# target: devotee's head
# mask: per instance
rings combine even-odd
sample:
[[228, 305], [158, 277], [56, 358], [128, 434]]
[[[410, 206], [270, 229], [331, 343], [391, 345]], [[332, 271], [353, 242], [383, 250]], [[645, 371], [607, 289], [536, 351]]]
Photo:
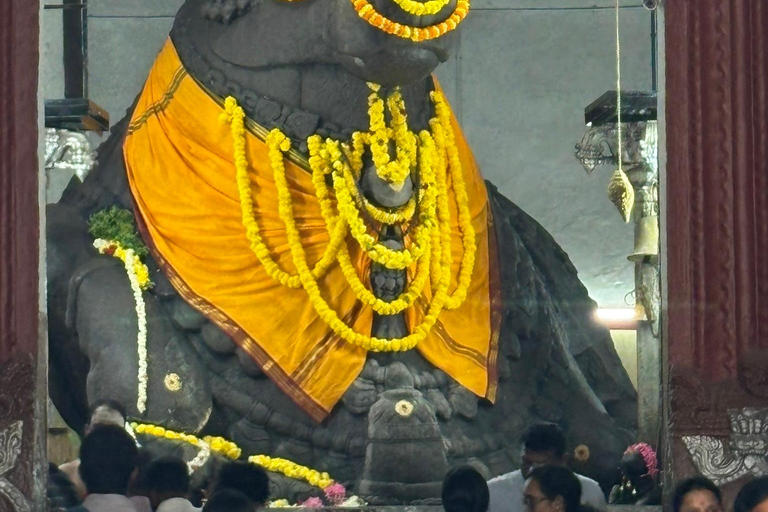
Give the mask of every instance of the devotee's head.
[[86, 435], [97, 425], [114, 425], [124, 427], [126, 422], [126, 411], [124, 406], [115, 400], [105, 399], [95, 401], [90, 407], [89, 414], [89, 420], [85, 430]]
[[99, 425], [91, 430], [82, 443], [80, 450], [80, 461], [79, 472], [89, 494], [125, 494], [130, 480], [136, 468], [138, 452], [135, 442], [127, 432], [122, 427], [113, 425]]
[[673, 497], [673, 508], [674, 512], [723, 512], [722, 496], [718, 487], [710, 480], [702, 476], [698, 476], [682, 481], [675, 489]]
[[768, 512], [768, 475], [754, 479], [745, 485], [738, 494], [734, 504], [734, 512]]
[[485, 479], [476, 469], [469, 466], [463, 466], [452, 469], [448, 472], [444, 480], [442, 490], [442, 501], [445, 512], [487, 512], [489, 504], [489, 491]]
[[47, 491], [47, 495], [49, 507], [52, 512], [65, 510], [78, 504], [78, 498], [74, 486], [70, 480], [55, 464], [49, 463], [49, 467]]
[[156, 509], [162, 502], [172, 498], [186, 498], [189, 490], [190, 480], [188, 468], [185, 462], [177, 457], [163, 457], [152, 462], [146, 472], [146, 485], [152, 509]]
[[257, 509], [252, 501], [242, 492], [231, 489], [226, 489], [215, 493], [203, 508], [203, 512], [253, 512]]
[[581, 483], [574, 473], [564, 466], [538, 466], [530, 472], [523, 489], [523, 504], [526, 512], [579, 512], [581, 507]]
[[624, 476], [636, 484], [645, 478], [652, 478], [658, 472], [657, 465], [657, 457], [655, 452], [651, 446], [645, 443], [639, 443], [629, 446], [622, 457], [620, 464], [620, 468]]
[[213, 493], [215, 494], [226, 489], [236, 490], [245, 494], [255, 505], [260, 507], [266, 504], [269, 497], [269, 479], [265, 471], [258, 466], [242, 462], [229, 462], [223, 466], [220, 470], [214, 486]]
[[562, 429], [554, 423], [538, 423], [527, 429], [522, 437], [522, 449], [521, 472], [526, 479], [533, 468], [545, 465], [554, 465], [565, 466], [566, 439]]

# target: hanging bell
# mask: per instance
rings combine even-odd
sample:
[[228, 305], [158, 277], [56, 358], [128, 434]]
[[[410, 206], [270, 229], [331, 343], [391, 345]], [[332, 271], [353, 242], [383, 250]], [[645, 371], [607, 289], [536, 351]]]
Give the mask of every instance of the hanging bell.
[[633, 252], [628, 256], [628, 260], [635, 262], [641, 262], [645, 261], [654, 263], [658, 260], [659, 250], [659, 220], [657, 215], [649, 215], [651, 216], [642, 217], [637, 224], [635, 230], [635, 244]]

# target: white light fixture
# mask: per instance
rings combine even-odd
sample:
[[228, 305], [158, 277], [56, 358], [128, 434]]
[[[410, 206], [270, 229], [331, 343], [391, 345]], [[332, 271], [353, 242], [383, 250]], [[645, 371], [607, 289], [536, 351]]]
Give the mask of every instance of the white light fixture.
[[599, 308], [595, 310], [594, 317], [597, 322], [612, 330], [632, 330], [636, 329], [636, 322], [639, 320], [637, 312], [634, 308]]

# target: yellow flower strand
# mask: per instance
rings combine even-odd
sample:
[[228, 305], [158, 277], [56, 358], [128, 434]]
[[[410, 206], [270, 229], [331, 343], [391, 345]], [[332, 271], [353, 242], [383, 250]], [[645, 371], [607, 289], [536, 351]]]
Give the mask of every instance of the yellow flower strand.
[[[245, 121], [245, 113], [233, 97], [227, 97], [221, 121], [230, 123], [234, 147], [234, 159], [238, 189], [241, 206], [242, 222], [246, 229], [246, 235], [250, 243], [250, 247], [264, 267], [269, 276], [283, 285], [292, 288], [301, 288], [301, 282], [298, 275], [291, 274], [281, 269], [271, 256], [268, 248], [261, 237], [259, 225], [253, 213], [253, 203], [251, 195], [251, 183], [248, 173], [248, 166], [246, 154]], [[312, 271], [316, 278], [322, 277], [334, 262], [339, 248], [346, 238], [346, 226], [338, 223], [331, 234], [331, 239], [321, 258], [316, 264]], [[279, 155], [281, 162], [283, 155]]]
[[399, 250], [394, 250], [377, 241], [369, 232], [364, 221], [359, 215], [353, 196], [348, 187], [343, 175], [344, 163], [341, 158], [342, 154], [338, 142], [330, 140], [326, 144], [334, 170], [333, 177], [333, 184], [340, 216], [346, 223], [352, 236], [357, 240], [361, 247], [374, 262], [379, 263], [390, 269], [401, 270], [410, 266], [422, 256], [429, 236], [429, 231], [421, 224], [414, 229], [414, 240], [410, 248]]
[[439, 13], [451, 0], [430, 0], [424, 3], [413, 0], [394, 0], [395, 3], [404, 11], [410, 14], [418, 16], [429, 15], [433, 15]]
[[[361, 302], [368, 305], [378, 313], [384, 315], [393, 315], [403, 311], [413, 304], [420, 295], [429, 277], [430, 261], [428, 248], [425, 257], [419, 260], [415, 277], [409, 284], [407, 290], [394, 300], [388, 302], [380, 299], [367, 288], [358, 275], [356, 269], [352, 263], [347, 246], [343, 243], [338, 254], [338, 260], [343, 273], [353, 291]], [[321, 212], [328, 226], [332, 226], [337, 219], [333, 214], [328, 200], [329, 192], [323, 177], [326, 169], [314, 156], [309, 158], [313, 173], [313, 181], [316, 187], [316, 193], [321, 205]], [[322, 153], [320, 137], [312, 137], [308, 144], [312, 156]], [[425, 165], [424, 170], [426, 184], [432, 184], [430, 192], [434, 198], [436, 194], [431, 171]], [[434, 199], [433, 207], [425, 206], [423, 216], [425, 217], [430, 213], [434, 216]], [[351, 176], [351, 170], [345, 165], [343, 171], [346, 176]], [[334, 141], [329, 140], [326, 144], [334, 146]]]
[[372, 91], [368, 98], [370, 127], [369, 141], [372, 157], [377, 173], [381, 179], [391, 184], [398, 191], [403, 185], [405, 180], [410, 174], [415, 160], [411, 159], [416, 150], [411, 149], [412, 144], [406, 144], [408, 137], [404, 132], [408, 132], [406, 118], [403, 112], [396, 109], [403, 103], [398, 89], [396, 90], [390, 103], [390, 113], [393, 119], [393, 125], [392, 130], [396, 140], [397, 156], [395, 160], [390, 159], [390, 137], [385, 118], [385, 107], [383, 99], [379, 96], [380, 86], [368, 83]]
[[[381, 208], [371, 203], [358, 191], [355, 179], [360, 177], [363, 164], [362, 158], [369, 135], [356, 131], [352, 136], [353, 140], [351, 148], [347, 143], [342, 143], [341, 147], [352, 172], [345, 176], [348, 187], [356, 201], [363, 204], [371, 218], [383, 224], [392, 225], [410, 221], [416, 211], [416, 200], [413, 196], [403, 207], [394, 209]], [[324, 174], [331, 173], [330, 157], [327, 149], [318, 135], [313, 135], [308, 140], [310, 159], [310, 167], [319, 166], [324, 170]]]
[[[290, 141], [278, 130], [273, 130], [266, 139], [279, 198], [278, 207], [280, 216], [285, 225], [292, 257], [300, 283], [307, 293], [318, 315], [344, 340], [370, 351], [408, 351], [426, 337], [444, 308], [457, 307], [465, 300], [473, 269], [476, 247], [459, 155], [450, 121], [450, 113], [441, 94], [432, 95], [437, 117], [430, 122], [434, 137], [433, 150], [428, 149], [433, 136], [423, 131], [418, 140], [407, 128], [404, 103], [398, 93], [387, 99], [392, 117], [392, 127], [387, 127], [383, 117], [383, 101], [377, 96], [377, 101], [370, 99], [371, 132], [353, 134], [351, 144], [343, 144], [330, 140], [323, 143], [319, 137], [311, 137], [308, 141], [314, 185], [329, 232], [336, 233], [349, 231], [372, 260], [392, 269], [404, 269], [417, 264], [414, 278], [407, 291], [395, 301], [387, 303], [375, 297], [362, 282], [350, 260], [344, 236], [330, 252], [358, 297], [382, 314], [398, 312], [405, 302], [412, 304], [421, 293], [429, 275], [432, 288], [432, 299], [421, 323], [408, 336], [398, 339], [380, 339], [358, 333], [344, 323], [321, 296], [314, 269], [310, 270], [293, 215], [293, 207], [285, 174], [284, 155], [290, 148]], [[366, 143], [374, 151], [374, 145], [395, 139], [399, 162], [418, 158], [423, 182], [433, 181], [433, 186], [422, 186], [418, 192], [419, 220], [413, 230], [411, 246], [401, 251], [394, 251], [379, 243], [371, 236], [359, 215], [354, 177], [360, 175]], [[458, 221], [464, 250], [456, 290], [449, 295], [451, 264], [451, 228], [447, 194], [447, 175], [450, 171], [459, 215]], [[242, 140], [242, 158], [236, 158], [236, 167], [245, 161], [244, 174], [247, 179], [244, 131], [233, 129], [233, 138]], [[250, 218], [244, 214], [243, 221], [248, 234], [259, 231], [249, 202]], [[241, 196], [250, 200], [250, 179], [238, 181]], [[338, 214], [333, 214], [333, 204], [326, 179], [331, 174]], [[229, 110], [237, 106], [233, 98], [228, 98]], [[226, 120], [233, 124], [237, 116], [229, 114]], [[254, 227], [248, 229], [250, 219]], [[240, 119], [245, 117], [240, 108]], [[371, 89], [377, 94], [378, 86]], [[406, 207], [395, 213], [402, 214]]]
[[324, 489], [335, 483], [333, 479], [325, 472], [320, 472], [298, 464], [286, 459], [269, 457], [265, 455], [255, 455], [248, 458], [249, 462], [260, 466], [272, 472], [280, 473], [294, 479], [301, 479], [306, 481], [312, 485]]
[[[283, 163], [274, 161], [273, 173], [280, 199], [278, 203], [280, 216], [285, 224], [294, 263], [298, 270], [303, 286], [320, 318], [328, 324], [330, 328], [346, 341], [372, 352], [393, 351], [405, 351], [413, 348], [424, 339], [434, 325], [447, 297], [447, 289], [450, 278], [450, 265], [442, 264], [443, 272], [438, 289], [427, 313], [419, 326], [408, 336], [397, 339], [384, 339], [367, 336], [355, 331], [343, 322], [322, 297], [317, 282], [309, 270], [299, 233], [294, 221], [292, 205]], [[266, 139], [270, 152], [287, 151], [291, 148], [283, 143], [288, 139], [279, 130], [273, 130]], [[450, 224], [446, 235], [450, 238]]]
[[[217, 453], [232, 460], [238, 460], [242, 455], [242, 449], [232, 442], [220, 437], [207, 436], [201, 439], [194, 435], [174, 431], [160, 426], [148, 424], [130, 423], [135, 433], [191, 444], [201, 449], [209, 448], [211, 452]], [[282, 458], [275, 458], [264, 455], [253, 455], [248, 457], [248, 462], [260, 466], [269, 471], [283, 474], [291, 478], [303, 480], [314, 486], [324, 489], [336, 483], [326, 472], [321, 472]]]
[[455, 135], [451, 125], [450, 112], [444, 97], [440, 91], [434, 91], [432, 95], [436, 113], [438, 126], [432, 127], [438, 137], [445, 138], [438, 144], [444, 147], [447, 152], [451, 177], [458, 211], [458, 218], [459, 228], [462, 235], [463, 252], [457, 286], [446, 302], [445, 308], [450, 310], [460, 307], [466, 299], [468, 289], [470, 285], [474, 268], [476, 249], [475, 231], [472, 225], [472, 220], [468, 205], [469, 202], [463, 177], [463, 171], [458, 151], [455, 142]]
[[438, 38], [455, 29], [466, 17], [470, 9], [470, 0], [458, 0], [456, 7], [451, 15], [443, 22], [424, 27], [418, 27], [400, 24], [384, 16], [376, 10], [369, 0], [351, 0], [354, 7], [359, 17], [363, 19], [371, 25], [384, 32], [395, 36], [419, 42]]

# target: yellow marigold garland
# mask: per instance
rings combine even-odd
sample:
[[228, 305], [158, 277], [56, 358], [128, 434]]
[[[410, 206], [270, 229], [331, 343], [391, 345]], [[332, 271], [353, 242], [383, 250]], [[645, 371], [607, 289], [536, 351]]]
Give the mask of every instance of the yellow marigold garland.
[[[194, 435], [175, 431], [156, 425], [134, 423], [130, 424], [136, 434], [149, 435], [169, 440], [185, 442], [201, 449], [216, 453], [233, 460], [239, 459], [242, 455], [242, 449], [232, 442], [221, 437], [206, 436], [202, 439]], [[283, 474], [291, 478], [303, 480], [314, 486], [325, 489], [336, 483], [326, 472], [321, 472], [298, 464], [286, 459], [269, 457], [265, 455], [253, 455], [248, 457], [248, 462], [260, 466], [269, 471]]]
[[325, 472], [320, 472], [298, 464], [286, 459], [269, 457], [265, 455], [255, 455], [248, 458], [248, 462], [261, 466], [269, 471], [281, 473], [291, 478], [304, 480], [314, 486], [324, 489], [335, 483], [333, 479]]
[[457, 286], [446, 302], [445, 309], [456, 309], [465, 301], [473, 273], [476, 248], [475, 232], [468, 206], [468, 198], [464, 181], [462, 167], [455, 141], [455, 136], [451, 126], [450, 111], [441, 92], [434, 91], [432, 95], [437, 117], [433, 122], [433, 130], [438, 138], [444, 139], [438, 144], [445, 147], [449, 161], [449, 166], [458, 212], [458, 221], [462, 237], [463, 252]]
[[[253, 213], [253, 203], [251, 195], [251, 183], [248, 174], [248, 165], [246, 156], [245, 123], [245, 114], [234, 98], [230, 97], [225, 100], [225, 107], [222, 116], [222, 121], [230, 123], [234, 146], [236, 175], [243, 222], [251, 248], [267, 271], [268, 275], [285, 286], [292, 288], [301, 288], [299, 276], [282, 270], [272, 258], [268, 249], [261, 236], [259, 226]], [[346, 236], [346, 226], [338, 224], [331, 235], [331, 240], [322, 257], [311, 271], [316, 278], [322, 277], [334, 262], [338, 249]], [[269, 154], [273, 157], [282, 159], [282, 155]]]
[[[384, 103], [378, 96], [379, 87], [372, 85], [373, 94], [369, 99], [371, 132], [354, 134], [348, 145], [314, 136], [308, 139], [312, 179], [331, 240], [320, 262], [310, 270], [293, 215], [293, 206], [285, 174], [284, 153], [290, 150], [290, 140], [279, 130], [271, 131], [266, 140], [278, 195], [278, 212], [286, 228], [291, 254], [298, 275], [290, 275], [274, 266], [269, 272], [272, 277], [289, 286], [304, 288], [319, 316], [344, 340], [370, 351], [408, 351], [426, 337], [443, 309], [458, 307], [465, 299], [472, 275], [476, 245], [460, 161], [450, 120], [450, 112], [441, 94], [432, 94], [436, 116], [430, 123], [432, 135], [426, 131], [416, 136], [408, 130], [404, 103], [397, 89], [388, 99], [387, 105], [392, 116], [392, 126], [388, 127], [384, 118]], [[376, 241], [360, 216], [359, 205], [370, 211], [357, 190], [355, 180], [362, 171], [362, 159], [366, 145], [370, 147], [377, 169], [394, 163], [410, 170], [419, 166], [421, 182], [415, 202], [393, 212], [379, 211], [377, 222], [402, 223], [411, 220], [418, 203], [419, 216], [411, 232], [410, 243], [402, 250], [393, 250]], [[400, 339], [378, 339], [357, 332], [345, 324], [322, 297], [317, 280], [334, 261], [338, 261], [343, 273], [360, 300], [382, 315], [402, 312], [420, 296], [427, 280], [431, 282], [432, 296], [427, 313], [410, 335]], [[391, 269], [406, 269], [416, 264], [414, 276], [406, 291], [392, 302], [386, 302], [374, 296], [361, 280], [351, 261], [345, 239], [348, 230], [371, 259]], [[244, 113], [233, 98], [227, 98], [223, 119], [231, 123], [235, 147], [235, 163], [246, 231], [253, 248], [260, 260], [274, 263], [258, 233], [258, 225], [254, 217], [245, 151]], [[448, 293], [451, 282], [451, 226], [447, 195], [447, 177], [449, 171], [459, 214], [458, 222], [462, 237], [463, 254], [456, 289]], [[393, 139], [396, 144], [398, 158], [393, 162], [384, 162], [383, 145]], [[336, 198], [336, 214], [326, 179], [330, 175]]]
[[396, 143], [396, 160], [390, 160], [390, 128], [386, 125], [385, 114], [385, 104], [379, 94], [380, 88], [377, 84], [368, 84], [372, 91], [368, 99], [370, 127], [369, 141], [372, 157], [377, 173], [381, 179], [390, 183], [392, 187], [398, 190], [402, 187], [406, 178], [411, 174], [416, 162], [415, 156], [416, 150], [414, 136], [407, 128], [407, 118], [404, 111], [404, 104], [399, 89], [396, 89], [388, 101], [389, 110], [392, 117], [392, 124], [391, 131]]
[[470, 9], [470, 0], [458, 0], [457, 5], [450, 17], [441, 23], [425, 27], [417, 27], [400, 24], [380, 14], [368, 0], [350, 0], [359, 16], [371, 25], [382, 31], [395, 36], [419, 42], [438, 38], [455, 29], [466, 17]]
[[[347, 246], [343, 243], [338, 255], [338, 260], [343, 273], [353, 291], [361, 302], [370, 306], [378, 313], [384, 315], [391, 315], [399, 313], [410, 307], [421, 294], [429, 277], [430, 261], [429, 247], [427, 248], [425, 257], [419, 259], [415, 276], [410, 282], [406, 291], [397, 298], [389, 302], [384, 301], [375, 296], [365, 285], [357, 274], [357, 270], [352, 263]], [[311, 157], [309, 162], [312, 167], [316, 193], [321, 205], [321, 212], [328, 226], [332, 226], [338, 218], [333, 215], [328, 199], [329, 193], [323, 177], [327, 167], [323, 165], [322, 159], [316, 158], [321, 152], [322, 144], [318, 137], [312, 137], [309, 143]], [[434, 216], [436, 189], [434, 185], [434, 177], [431, 169], [426, 164], [423, 168], [425, 186], [429, 186], [428, 192], [431, 203], [425, 202], [422, 209], [422, 218]], [[347, 177], [347, 183], [350, 187], [349, 181], [352, 172], [347, 165], [343, 164], [341, 172]], [[336, 145], [334, 141], [326, 141], [326, 147]], [[431, 144], [427, 142], [424, 146], [431, 148]], [[430, 136], [425, 131], [424, 136]], [[428, 237], [426, 244], [430, 242]]]
[[410, 14], [418, 16], [427, 15], [433, 15], [439, 13], [443, 8], [447, 6], [450, 0], [430, 0], [424, 3], [413, 0], [393, 0], [402, 10]]

